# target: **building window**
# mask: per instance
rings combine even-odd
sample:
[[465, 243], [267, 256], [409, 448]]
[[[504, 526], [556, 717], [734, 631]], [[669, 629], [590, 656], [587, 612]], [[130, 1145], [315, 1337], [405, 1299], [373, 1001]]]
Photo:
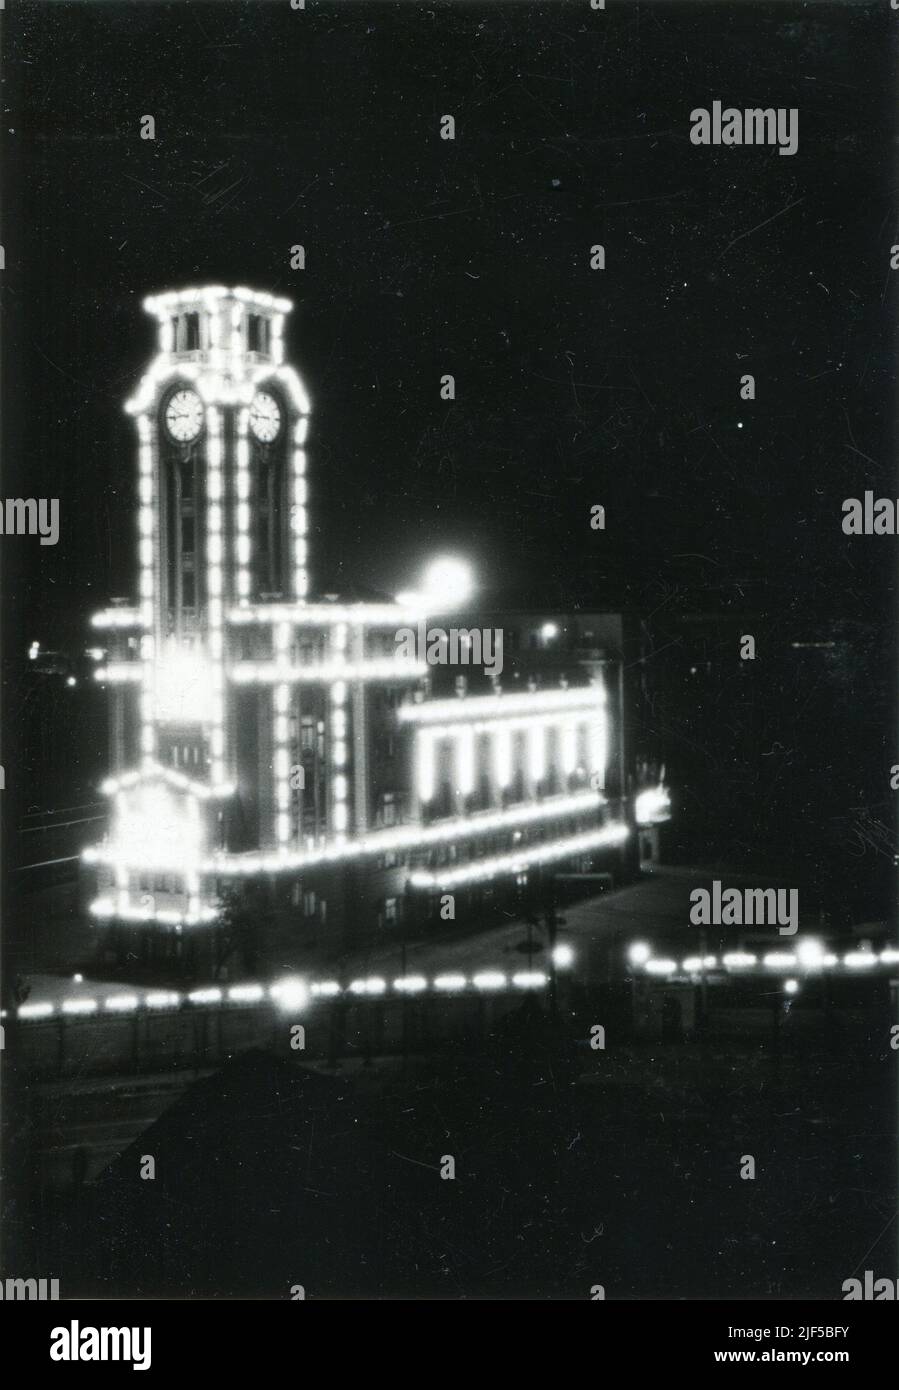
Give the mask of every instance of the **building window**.
[[305, 917], [310, 918], [315, 916], [316, 908], [316, 895], [314, 891], [307, 891], [303, 893], [303, 913]]
[[198, 313], [187, 313], [178, 317], [176, 324], [176, 351], [197, 351], [200, 347], [200, 321]]
[[302, 886], [300, 882], [296, 882], [292, 885], [291, 892], [291, 902], [293, 906], [297, 907], [301, 905], [303, 895], [302, 894]]
[[268, 353], [269, 349], [269, 320], [262, 316], [250, 314], [247, 320], [247, 347], [249, 352]]
[[383, 823], [385, 827], [391, 827], [396, 825], [396, 807], [394, 794], [390, 793], [385, 793], [383, 799]]
[[398, 920], [397, 901], [395, 897], [385, 898], [384, 909], [384, 919], [387, 924], [394, 923]]

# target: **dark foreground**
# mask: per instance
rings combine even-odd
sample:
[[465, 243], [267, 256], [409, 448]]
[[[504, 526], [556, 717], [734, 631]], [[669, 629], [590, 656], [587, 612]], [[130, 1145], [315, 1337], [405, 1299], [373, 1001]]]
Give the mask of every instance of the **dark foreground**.
[[[884, 1001], [838, 1014], [788, 1018], [775, 1042], [765, 1020], [740, 1017], [738, 1036], [722, 1017], [705, 1041], [638, 1040], [591, 1050], [589, 1011], [551, 1023], [541, 1003], [531, 998], [476, 1053], [454, 1044], [436, 1057], [315, 1068], [261, 1051], [246, 1053], [196, 1081], [94, 1180], [63, 1191], [25, 1178], [7, 1184], [5, 1269], [60, 1276], [62, 1296], [200, 1297], [290, 1299], [301, 1285], [307, 1298], [586, 1299], [601, 1284], [608, 1299], [841, 1299], [841, 1284], [861, 1267], [896, 1276], [890, 1222], [895, 1200], [895, 1065]], [[7, 1137], [12, 1170], [29, 1145], [28, 1120]], [[740, 1177], [752, 1156], [756, 1178]], [[35, 1124], [34, 1107], [15, 1107]]]

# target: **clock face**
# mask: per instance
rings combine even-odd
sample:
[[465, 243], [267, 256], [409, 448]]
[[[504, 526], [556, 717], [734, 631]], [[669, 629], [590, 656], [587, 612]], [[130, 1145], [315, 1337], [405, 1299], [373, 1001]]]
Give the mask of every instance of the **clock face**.
[[255, 437], [262, 442], [270, 442], [274, 440], [279, 432], [281, 421], [281, 410], [275, 398], [267, 392], [261, 391], [254, 396], [250, 411], [250, 426]]
[[165, 412], [165, 422], [169, 433], [174, 440], [183, 443], [190, 442], [197, 438], [201, 431], [203, 420], [203, 405], [198, 395], [191, 389], [182, 389], [175, 392], [167, 404]]

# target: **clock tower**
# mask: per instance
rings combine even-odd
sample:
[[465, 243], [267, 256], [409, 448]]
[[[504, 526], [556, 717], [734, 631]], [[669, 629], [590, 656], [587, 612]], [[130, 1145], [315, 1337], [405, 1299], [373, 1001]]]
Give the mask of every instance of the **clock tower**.
[[197, 767], [207, 770], [213, 786], [228, 781], [225, 743], [224, 668], [227, 613], [267, 599], [304, 604], [307, 594], [306, 438], [310, 405], [301, 380], [283, 360], [283, 324], [291, 302], [247, 289], [212, 286], [160, 294], [144, 301], [158, 325], [158, 352], [126, 408], [136, 421], [139, 445], [139, 583], [143, 665], [140, 745], [145, 765], [168, 761], [167, 745], [174, 736], [182, 747], [193, 729]]
[[584, 874], [592, 853], [622, 845], [630, 830], [602, 793], [608, 738], [602, 678], [569, 687], [429, 700], [430, 670], [424, 655], [397, 649], [401, 630], [427, 621], [419, 602], [350, 602], [308, 594], [306, 444], [310, 403], [299, 376], [283, 359], [283, 326], [290, 304], [269, 294], [213, 286], [161, 294], [144, 302], [158, 327], [158, 349], [127, 406], [137, 430], [138, 598], [94, 614], [92, 625], [104, 633], [106, 660], [94, 673], [109, 691], [111, 773], [102, 786], [111, 803], [107, 837], [84, 853], [99, 890], [89, 909], [123, 963], [144, 952], [216, 971], [215, 935], [231, 893], [260, 892], [271, 908], [273, 960], [302, 928], [353, 932], [360, 918], [394, 923], [415, 894], [425, 894], [421, 923], [436, 920], [436, 894], [514, 878], [556, 861]]

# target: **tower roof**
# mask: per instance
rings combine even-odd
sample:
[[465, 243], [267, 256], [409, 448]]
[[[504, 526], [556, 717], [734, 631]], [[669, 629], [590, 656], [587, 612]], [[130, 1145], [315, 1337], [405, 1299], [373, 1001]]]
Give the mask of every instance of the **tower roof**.
[[208, 285], [178, 290], [168, 291], [146, 297], [143, 302], [144, 309], [162, 321], [174, 311], [186, 311], [203, 308], [213, 309], [221, 306], [223, 300], [237, 301], [255, 311], [284, 314], [292, 311], [293, 301], [241, 286], [230, 288], [218, 285]]

